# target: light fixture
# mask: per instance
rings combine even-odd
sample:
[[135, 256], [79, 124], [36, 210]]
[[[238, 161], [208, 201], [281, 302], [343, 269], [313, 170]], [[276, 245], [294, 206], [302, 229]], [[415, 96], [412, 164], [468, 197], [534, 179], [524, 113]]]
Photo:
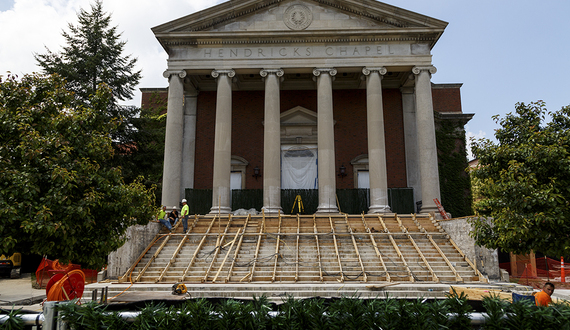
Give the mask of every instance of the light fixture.
[[339, 168], [339, 172], [338, 176], [341, 176], [339, 177], [344, 178], [346, 175], [347, 177], [346, 171], [346, 167], [343, 165], [342, 164]]
[[254, 174], [252, 176], [257, 180], [258, 177], [261, 177], [260, 170], [261, 169], [257, 166], [252, 170], [254, 170]]

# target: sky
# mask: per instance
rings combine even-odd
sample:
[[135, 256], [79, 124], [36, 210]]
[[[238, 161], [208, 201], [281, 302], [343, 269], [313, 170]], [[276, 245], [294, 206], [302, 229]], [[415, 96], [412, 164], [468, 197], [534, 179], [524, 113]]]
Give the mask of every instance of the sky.
[[[461, 83], [462, 112], [476, 114], [466, 127], [468, 137], [493, 139], [494, 130], [499, 127], [491, 117], [495, 115], [503, 116], [513, 111], [517, 102], [526, 103], [543, 100], [549, 110], [554, 111], [570, 104], [570, 21], [567, 16], [570, 11], [570, 0], [480, 0], [476, 1], [456, 0], [388, 0], [383, 2], [450, 23], [432, 51], [433, 57], [432, 63], [438, 70], [432, 77], [433, 83]], [[0, 0], [0, 76], [9, 72], [20, 75], [40, 71], [33, 56], [34, 53], [46, 53], [46, 47], [55, 52], [60, 51], [64, 41], [61, 32], [66, 29], [69, 23], [77, 25], [77, 12], [82, 8], [89, 10], [92, 0]], [[140, 94], [138, 88], [167, 87], [167, 81], [161, 74], [166, 68], [167, 55], [151, 32], [153, 27], [223, 2], [219, 0], [103, 0], [103, 9], [112, 15], [112, 24], [122, 31], [122, 40], [127, 41], [124, 54], [136, 57], [143, 76], [137, 89], [134, 99], [124, 103], [140, 106]]]

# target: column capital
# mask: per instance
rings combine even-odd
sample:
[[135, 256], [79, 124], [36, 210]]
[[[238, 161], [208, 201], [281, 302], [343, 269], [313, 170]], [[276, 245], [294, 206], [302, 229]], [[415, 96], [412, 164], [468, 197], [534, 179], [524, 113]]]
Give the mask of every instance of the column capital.
[[185, 70], [167, 70], [163, 72], [163, 77], [168, 79], [173, 75], [178, 75], [181, 79], [185, 78], [187, 74]]
[[384, 67], [365, 67], [362, 69], [362, 73], [366, 76], [370, 75], [370, 73], [374, 72], [378, 72], [381, 76], [385, 75], [387, 73], [387, 69]]
[[321, 75], [322, 72], [327, 73], [331, 76], [335, 76], [337, 74], [337, 70], [334, 68], [314, 68], [313, 71], [313, 75], [317, 77]]
[[217, 78], [221, 75], [226, 75], [231, 78], [233, 78], [235, 75], [235, 71], [232, 69], [227, 70], [227, 69], [225, 70], [214, 70], [210, 73], [213, 78]]
[[401, 87], [400, 90], [402, 94], [411, 94], [415, 93], [415, 88], [413, 87]]
[[435, 74], [437, 71], [436, 67], [432, 66], [416, 66], [412, 68], [412, 73], [416, 75], [420, 74], [422, 71], [426, 71], [431, 74]]
[[282, 69], [267, 69], [263, 68], [265, 69], [260, 70], [260, 74], [263, 78], [268, 77], [266, 76], [270, 74], [274, 74], [278, 77], [282, 77], [284, 74], [284, 70]]

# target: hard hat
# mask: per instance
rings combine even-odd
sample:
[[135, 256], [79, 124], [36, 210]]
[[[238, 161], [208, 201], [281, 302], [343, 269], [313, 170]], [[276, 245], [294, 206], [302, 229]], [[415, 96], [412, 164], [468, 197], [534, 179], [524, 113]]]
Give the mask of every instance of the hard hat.
[[182, 203], [186, 203], [188, 201], [186, 199], [182, 199]]

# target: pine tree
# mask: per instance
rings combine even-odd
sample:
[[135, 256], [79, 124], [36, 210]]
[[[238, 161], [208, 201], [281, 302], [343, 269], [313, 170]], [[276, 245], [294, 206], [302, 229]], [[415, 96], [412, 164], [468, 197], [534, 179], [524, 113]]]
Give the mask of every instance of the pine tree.
[[115, 117], [122, 112], [127, 112], [126, 117], [135, 116], [129, 110], [121, 108], [116, 104], [120, 101], [124, 101], [132, 98], [134, 89], [141, 77], [141, 71], [134, 71], [137, 60], [129, 55], [122, 56], [126, 42], [120, 40], [121, 34], [117, 32], [117, 26], [111, 26], [111, 15], [104, 12], [101, 0], [97, 0], [91, 6], [90, 12], [81, 9], [78, 15], [78, 25], [68, 24], [69, 31], [61, 32], [67, 42], [61, 53], [54, 53], [46, 47], [47, 53], [34, 55], [38, 63], [47, 74], [58, 74], [67, 80], [66, 89], [74, 92], [78, 101], [85, 103], [89, 102], [90, 95], [95, 95], [98, 88], [103, 83], [109, 86], [113, 92], [108, 109], [110, 116]]

